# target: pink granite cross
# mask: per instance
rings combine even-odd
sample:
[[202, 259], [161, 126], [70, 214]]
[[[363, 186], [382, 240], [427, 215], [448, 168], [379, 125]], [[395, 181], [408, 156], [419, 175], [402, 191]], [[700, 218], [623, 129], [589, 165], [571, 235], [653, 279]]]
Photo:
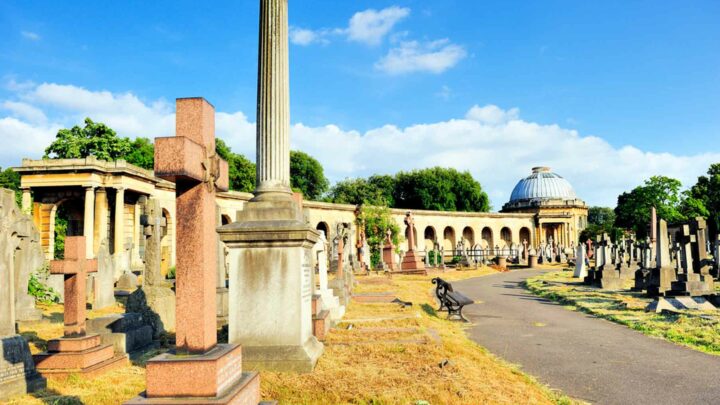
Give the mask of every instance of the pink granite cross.
[[404, 221], [407, 226], [406, 234], [408, 241], [408, 247], [409, 245], [408, 251], [414, 251], [415, 246], [414, 223], [414, 219], [411, 212], [407, 212]]
[[591, 239], [587, 239], [586, 241], [587, 247], [586, 252], [588, 259], [591, 259], [593, 257], [594, 253], [592, 247], [593, 247], [593, 243]]
[[50, 274], [64, 274], [64, 337], [71, 337], [84, 336], [86, 331], [86, 288], [87, 274], [97, 272], [97, 259], [87, 260], [86, 255], [86, 245], [84, 236], [68, 236], [65, 240], [64, 260], [51, 260], [50, 265]]
[[155, 155], [155, 176], [176, 182], [177, 238], [176, 269], [176, 350], [181, 353], [203, 353], [216, 346], [216, 271], [217, 259], [216, 208], [215, 204], [216, 190], [224, 191], [228, 190], [228, 164], [217, 156], [215, 149], [215, 108], [203, 98], [182, 98], [176, 100], [176, 137], [156, 138]]

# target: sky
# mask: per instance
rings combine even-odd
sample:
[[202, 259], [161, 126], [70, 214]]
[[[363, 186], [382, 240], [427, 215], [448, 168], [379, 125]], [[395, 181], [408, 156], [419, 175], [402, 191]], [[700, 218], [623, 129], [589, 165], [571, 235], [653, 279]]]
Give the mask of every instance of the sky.
[[[473, 1], [447, 0], [369, 1], [289, 0], [292, 147], [310, 153], [322, 163], [330, 182], [439, 165], [470, 171], [488, 193], [496, 211], [506, 202], [515, 184], [535, 166], [549, 166], [572, 183], [579, 197], [594, 205], [614, 206], [617, 196], [654, 175], [671, 175], [690, 187], [720, 155], [720, 1]], [[216, 1], [201, 6], [196, 1], [104, 2], [2, 0], [0, 8], [0, 167], [20, 165], [22, 157], [39, 158], [60, 128], [81, 124], [86, 116], [109, 125], [122, 136], [151, 138], [174, 135], [174, 98], [202, 95], [217, 108], [217, 136], [254, 161], [257, 70], [258, 0]]]

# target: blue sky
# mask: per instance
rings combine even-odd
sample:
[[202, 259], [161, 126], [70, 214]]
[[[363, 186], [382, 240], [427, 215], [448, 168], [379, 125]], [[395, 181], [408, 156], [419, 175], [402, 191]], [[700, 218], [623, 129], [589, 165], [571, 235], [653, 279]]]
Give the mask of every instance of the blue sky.
[[[438, 164], [470, 170], [490, 192], [495, 208], [500, 208], [518, 178], [529, 172], [532, 165], [550, 163], [575, 185], [579, 195], [591, 203], [612, 204], [617, 194], [654, 174], [674, 175], [687, 183], [720, 158], [720, 1], [608, 1], [604, 2], [552, 1], [290, 1], [293, 144], [319, 157], [332, 180]], [[203, 95], [225, 114], [218, 131], [238, 151], [254, 156], [252, 134], [255, 112], [258, 1], [213, 2], [211, 7], [188, 1], [158, 2], [4, 1], [0, 5], [0, 138], [7, 145], [20, 133], [35, 140], [0, 153], [0, 166], [16, 164], [60, 127], [80, 122], [83, 115], [104, 119], [123, 135], [155, 137], [172, 133], [173, 98]], [[371, 156], [365, 149], [385, 148], [386, 160]], [[599, 184], [587, 180], [610, 176]], [[346, 154], [344, 161], [333, 161], [334, 156]], [[333, 145], [317, 146], [323, 138]]]

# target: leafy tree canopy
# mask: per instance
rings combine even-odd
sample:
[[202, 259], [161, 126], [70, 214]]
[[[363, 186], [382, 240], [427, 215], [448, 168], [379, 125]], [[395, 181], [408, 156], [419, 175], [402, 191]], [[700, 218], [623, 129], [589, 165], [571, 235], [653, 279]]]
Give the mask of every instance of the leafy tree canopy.
[[394, 206], [398, 208], [419, 209], [446, 211], [459, 211], [486, 212], [490, 210], [489, 198], [480, 185], [469, 172], [460, 172], [451, 168], [434, 167], [410, 172], [401, 172], [396, 175], [393, 196], [395, 202]]
[[21, 204], [22, 194], [20, 191], [20, 175], [12, 169], [8, 168], [3, 171], [0, 167], [0, 188], [4, 188], [9, 189], [15, 191], [17, 205], [20, 206]]
[[53, 157], [63, 159], [83, 158], [92, 155], [102, 160], [114, 161], [126, 157], [131, 151], [131, 141], [127, 138], [118, 138], [114, 130], [101, 123], [95, 123], [89, 118], [85, 118], [85, 127], [75, 126], [70, 129], [62, 129], [58, 131], [56, 138], [45, 151], [45, 158]]
[[394, 206], [394, 200], [393, 195], [395, 184], [395, 180], [392, 176], [386, 175], [374, 175], [367, 179], [360, 178], [356, 179], [348, 179], [338, 182], [330, 190], [327, 196], [326, 201], [344, 204], [351, 204], [355, 205], [366, 204], [378, 206]]
[[366, 236], [371, 256], [371, 266], [376, 267], [379, 265], [385, 238], [388, 230], [392, 231], [392, 237], [393, 243], [397, 248], [404, 239], [401, 234], [400, 226], [393, 220], [389, 207], [383, 206], [374, 206], [362, 205], [359, 216], [356, 220], [358, 225], [365, 223], [365, 228]]
[[301, 192], [308, 200], [317, 200], [329, 189], [329, 182], [325, 176], [323, 167], [316, 159], [305, 153], [300, 151], [290, 151], [290, 173], [291, 185], [293, 189]]
[[606, 233], [614, 239], [620, 234], [620, 230], [614, 226], [616, 216], [614, 210], [611, 208], [594, 206], [589, 208], [588, 213], [588, 226], [579, 234], [579, 241], [584, 243], [587, 239], [591, 239], [598, 234]]
[[623, 193], [618, 198], [618, 202], [615, 211], [616, 216], [615, 226], [634, 231], [638, 237], [646, 237], [651, 216], [651, 208], [655, 206], [659, 218], [665, 219], [669, 224], [686, 220], [680, 209], [683, 199], [683, 194], [679, 191], [682, 185], [679, 180], [663, 176], [653, 176], [642, 185], [637, 187], [630, 192]]
[[720, 230], [720, 163], [715, 163], [710, 166], [706, 176], [699, 176], [696, 184], [687, 191], [687, 197], [682, 207], [683, 211], [688, 217], [701, 216], [707, 218], [713, 234], [717, 235]]
[[154, 170], [154, 145], [150, 139], [146, 138], [138, 138], [131, 142], [131, 149], [129, 153], [123, 157], [129, 163], [148, 170]]
[[216, 138], [216, 151], [219, 156], [228, 162], [229, 170], [229, 175], [230, 189], [235, 191], [244, 192], [253, 192], [256, 185], [256, 165], [250, 161], [243, 155], [234, 153], [228, 145], [221, 139]]

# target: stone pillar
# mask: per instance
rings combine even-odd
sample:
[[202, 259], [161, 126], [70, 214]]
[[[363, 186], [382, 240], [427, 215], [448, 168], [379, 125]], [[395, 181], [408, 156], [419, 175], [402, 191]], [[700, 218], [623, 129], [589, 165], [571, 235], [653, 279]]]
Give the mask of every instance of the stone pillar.
[[124, 232], [124, 193], [125, 189], [119, 186], [116, 190], [115, 210], [114, 221], [114, 254], [118, 255], [120, 253], [124, 252], [125, 237]]
[[289, 64], [287, 0], [260, 0], [259, 68], [257, 111], [257, 148], [256, 152], [257, 172], [257, 183], [256, 198], [268, 193], [291, 194], [289, 163], [290, 144], [289, 140], [290, 128]]
[[84, 214], [83, 231], [83, 236], [85, 236], [85, 241], [86, 245], [85, 250], [87, 259], [92, 259], [94, 256], [94, 238], [95, 228], [94, 224], [95, 216], [95, 187], [91, 186], [85, 188]]
[[257, 125], [257, 188], [254, 197], [240, 214], [237, 222], [219, 229], [221, 237], [230, 250], [230, 301], [229, 342], [243, 344], [243, 363], [255, 369], [310, 372], [323, 350], [323, 345], [313, 336], [311, 299], [313, 291], [312, 280], [312, 248], [319, 236], [317, 231], [305, 223], [299, 205], [292, 197], [289, 180], [289, 85], [287, 0], [260, 0], [259, 66]]
[[30, 188], [22, 188], [22, 211], [27, 214], [31, 214], [32, 210], [32, 197]]
[[100, 245], [104, 239], [108, 238], [108, 206], [107, 193], [104, 188], [97, 188], [95, 195], [95, 230], [93, 251], [96, 257], [100, 249]]

